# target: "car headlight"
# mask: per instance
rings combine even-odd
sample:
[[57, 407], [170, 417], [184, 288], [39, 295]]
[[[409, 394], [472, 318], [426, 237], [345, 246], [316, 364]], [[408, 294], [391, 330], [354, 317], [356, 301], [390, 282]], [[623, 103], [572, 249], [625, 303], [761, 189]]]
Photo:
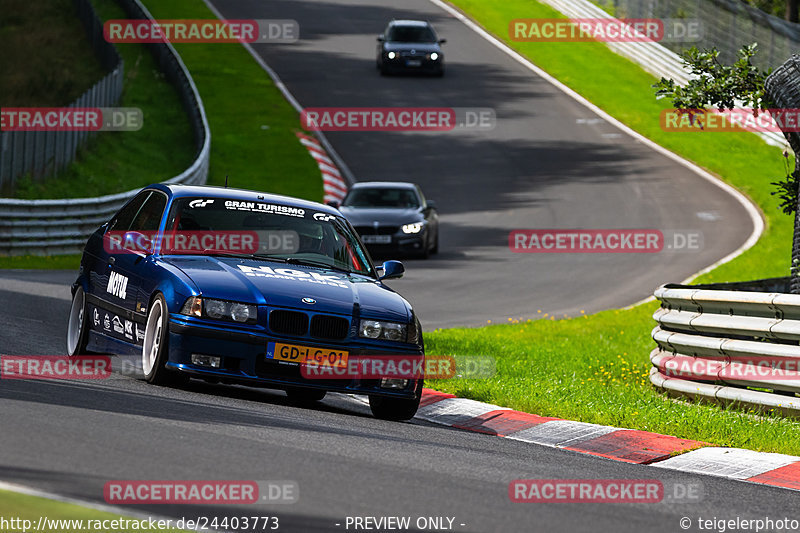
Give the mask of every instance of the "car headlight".
[[417, 343], [417, 338], [408, 340], [408, 326], [405, 324], [372, 320], [361, 320], [359, 328], [359, 336], [367, 338], [386, 340], [397, 342], [408, 342]]
[[415, 234], [420, 232], [425, 225], [421, 222], [416, 223], [408, 224], [402, 226], [403, 233], [410, 234]]
[[429, 55], [430, 59], [434, 61], [438, 60], [439, 56], [438, 53], [434, 52]]
[[191, 316], [234, 321], [240, 323], [252, 324], [256, 322], [257, 316], [257, 307], [254, 305], [207, 298], [202, 298], [198, 296], [188, 298], [181, 309], [181, 314]]
[[395, 59], [396, 56], [397, 58], [397, 54], [393, 51], [389, 51], [391, 52], [388, 52], [387, 57], [390, 59]]

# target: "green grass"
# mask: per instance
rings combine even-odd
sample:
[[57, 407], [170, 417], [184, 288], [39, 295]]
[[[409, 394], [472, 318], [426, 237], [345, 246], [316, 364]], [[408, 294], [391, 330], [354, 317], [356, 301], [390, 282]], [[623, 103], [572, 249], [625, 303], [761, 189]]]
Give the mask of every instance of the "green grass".
[[614, 310], [562, 320], [545, 319], [470, 329], [436, 330], [425, 335], [426, 353], [452, 355], [490, 355], [497, 360], [497, 376], [487, 379], [433, 381], [427, 384], [438, 390], [539, 415], [655, 432], [727, 446], [800, 455], [800, 423], [769, 413], [754, 422], [753, 414], [747, 411], [709, 405], [678, 402], [656, 392], [650, 384], [647, 376], [651, 367], [648, 355], [655, 345], [648, 335], [654, 326], [651, 316], [658, 304], [650, 303], [628, 310]]
[[80, 263], [81, 256], [78, 254], [70, 254], [66, 255], [42, 256], [33, 256], [29, 255], [19, 256], [0, 256], [0, 269], [46, 269], [51, 270], [55, 269], [78, 270]]
[[[655, 324], [651, 316], [658, 304], [650, 302], [627, 310], [615, 310], [560, 321], [542, 311], [545, 320], [489, 326], [483, 328], [438, 330], [425, 334], [428, 354], [474, 355], [487, 354], [497, 358], [497, 376], [484, 380], [459, 380], [431, 382], [431, 386], [443, 391], [537, 414], [652, 431], [723, 445], [800, 455], [800, 423], [771, 412], [754, 422], [753, 414], [744, 410], [678, 402], [656, 392], [646, 376], [651, 366], [648, 356], [655, 345], [649, 334]], [[704, 282], [745, 280], [788, 275], [791, 249], [792, 218], [780, 213], [769, 182], [785, 175], [785, 164], [780, 152], [749, 133], [666, 133], [659, 126], [659, 112], [670, 103], [654, 99], [652, 86], [656, 79], [599, 43], [518, 43], [508, 41], [508, 22], [515, 18], [546, 18], [563, 17], [552, 9], [530, 0], [510, 0], [500, 3], [488, 3], [477, 0], [453, 0], [454, 4], [528, 58], [595, 104], [655, 142], [709, 170], [748, 195], [764, 212], [766, 229], [758, 243], [740, 257], [698, 278]]]
[[[0, 517], [6, 520], [15, 519], [20, 519], [12, 525], [21, 527], [11, 527], [5, 531], [23, 531], [23, 525], [28, 525], [28, 531], [32, 531], [38, 526], [40, 518], [46, 517], [52, 527], [45, 529], [64, 533], [70, 533], [89, 530], [115, 532], [133, 532], [150, 531], [154, 533], [181, 531], [174, 529], [145, 529], [150, 526], [149, 522], [120, 515], [87, 508], [78, 505], [56, 501], [45, 498], [27, 495], [9, 491], [0, 490]], [[111, 522], [97, 524], [96, 520], [102, 521], [111, 520], [127, 520], [116, 524], [123, 527], [111, 528]], [[134, 520], [138, 521], [140, 528], [129, 522]], [[175, 525], [173, 520], [173, 524], [162, 523], [162, 525]], [[53, 522], [62, 520], [74, 522]], [[73, 521], [83, 521], [82, 525]], [[28, 524], [19, 521], [29, 520]]]

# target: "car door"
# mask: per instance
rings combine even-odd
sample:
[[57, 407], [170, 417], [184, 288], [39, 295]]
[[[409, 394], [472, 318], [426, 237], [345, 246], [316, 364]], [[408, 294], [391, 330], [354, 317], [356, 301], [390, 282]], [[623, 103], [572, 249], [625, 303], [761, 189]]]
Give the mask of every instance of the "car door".
[[112, 269], [120, 276], [127, 278], [127, 292], [124, 306], [128, 314], [123, 320], [123, 340], [138, 345], [143, 341], [144, 333], [144, 326], [149, 304], [149, 288], [153, 281], [145, 273], [148, 269], [148, 261], [152, 256], [152, 249], [147, 245], [158, 233], [168, 200], [166, 193], [153, 189], [141, 208], [131, 222], [126, 231], [130, 235], [140, 235], [144, 237], [138, 239], [142, 245], [135, 248], [127, 253], [118, 253], [112, 265]]
[[[146, 190], [140, 193], [114, 216], [108, 225], [103, 241], [104, 245], [100, 256], [93, 266], [89, 276], [90, 294], [88, 312], [92, 329], [108, 338], [134, 345], [141, 343], [143, 336], [143, 327], [146, 305], [142, 306], [140, 290], [141, 278], [137, 273], [137, 266], [147, 254], [142, 245], [143, 241], [126, 241], [126, 237], [133, 231], [151, 235], [157, 230], [160, 219], [153, 224], [153, 217], [160, 217], [166, 203], [166, 196], [162, 191]], [[134, 246], [125, 246], [130, 242], [135, 242]], [[119, 351], [108, 347], [109, 351]]]

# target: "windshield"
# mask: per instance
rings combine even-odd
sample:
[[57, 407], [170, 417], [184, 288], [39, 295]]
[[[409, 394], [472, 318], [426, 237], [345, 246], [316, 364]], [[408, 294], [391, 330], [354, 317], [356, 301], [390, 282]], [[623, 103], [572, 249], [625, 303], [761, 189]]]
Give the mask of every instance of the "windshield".
[[387, 31], [387, 41], [391, 42], [414, 43], [432, 43], [437, 41], [436, 37], [432, 29], [427, 26], [406, 26], [394, 25]]
[[327, 213], [267, 202], [202, 198], [181, 198], [174, 202], [168, 218], [161, 249], [164, 254], [187, 253], [184, 249], [192, 242], [191, 249], [207, 255], [231, 255], [247, 257], [262, 257], [299, 264], [304, 264], [369, 275], [375, 275], [367, 254], [344, 219]]
[[415, 209], [420, 207], [419, 200], [414, 190], [405, 188], [354, 188], [343, 201], [342, 206], [356, 208], [390, 208]]

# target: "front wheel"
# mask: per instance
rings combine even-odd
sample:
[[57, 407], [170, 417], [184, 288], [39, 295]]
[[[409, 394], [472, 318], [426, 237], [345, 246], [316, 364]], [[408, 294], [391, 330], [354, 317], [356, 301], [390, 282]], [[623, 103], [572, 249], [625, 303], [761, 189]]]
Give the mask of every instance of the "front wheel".
[[86, 319], [86, 301], [84, 289], [79, 285], [74, 293], [69, 318], [67, 336], [67, 355], [72, 356], [85, 354], [88, 343], [88, 323]]
[[416, 389], [416, 399], [410, 399], [389, 398], [377, 396], [369, 396], [369, 402], [370, 408], [374, 417], [380, 419], [394, 421], [400, 421], [409, 420], [414, 417], [419, 407], [423, 385], [422, 379], [420, 380]]
[[142, 366], [146, 381], [153, 384], [166, 384], [173, 381], [175, 376], [164, 367], [168, 357], [168, 309], [163, 295], [159, 293], [154, 298], [149, 309], [142, 348]]

